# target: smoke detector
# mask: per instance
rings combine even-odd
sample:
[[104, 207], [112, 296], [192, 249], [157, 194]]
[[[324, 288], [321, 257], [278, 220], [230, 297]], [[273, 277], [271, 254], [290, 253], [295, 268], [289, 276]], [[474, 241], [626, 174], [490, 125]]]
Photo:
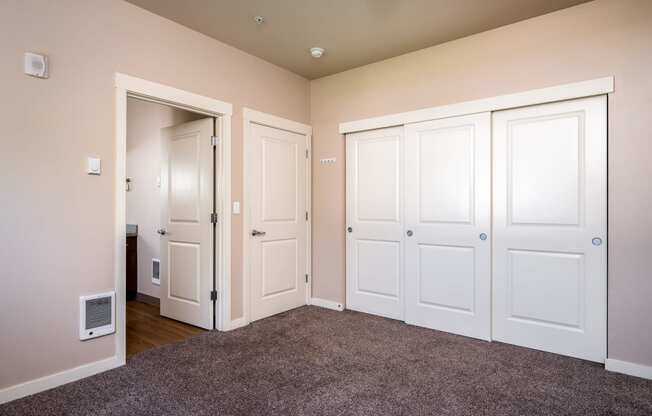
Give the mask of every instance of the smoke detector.
[[310, 50], [311, 56], [314, 58], [321, 58], [325, 51], [323, 48], [319, 47], [312, 47]]
[[262, 16], [255, 16], [254, 19], [255, 23], [260, 25], [261, 24], [265, 22], [265, 18]]

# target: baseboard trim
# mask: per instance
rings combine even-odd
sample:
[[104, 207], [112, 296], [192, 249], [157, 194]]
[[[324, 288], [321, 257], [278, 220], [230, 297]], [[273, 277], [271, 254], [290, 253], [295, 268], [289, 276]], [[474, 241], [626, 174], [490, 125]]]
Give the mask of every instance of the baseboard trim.
[[313, 297], [309, 300], [311, 305], [329, 309], [339, 311], [343, 311], [345, 306], [341, 303], [336, 302], [328, 300]]
[[234, 330], [248, 325], [248, 323], [245, 318], [244, 316], [237, 319], [231, 321], [229, 325], [228, 331]]
[[105, 359], [70, 369], [12, 386], [0, 390], [0, 404], [6, 403], [23, 397], [31, 395], [63, 385], [87, 377], [109, 370], [117, 368], [125, 363], [116, 356]]
[[608, 371], [620, 373], [638, 377], [648, 379], [652, 379], [652, 366], [643, 365], [620, 360], [607, 358], [605, 361], [605, 369]]

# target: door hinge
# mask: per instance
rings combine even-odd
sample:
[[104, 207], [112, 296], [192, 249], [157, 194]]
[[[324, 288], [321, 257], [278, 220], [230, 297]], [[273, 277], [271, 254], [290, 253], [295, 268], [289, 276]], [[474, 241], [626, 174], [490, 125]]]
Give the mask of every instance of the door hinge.
[[307, 274], [305, 274], [305, 282], [308, 283], [309, 279], [309, 275]]
[[309, 215], [308, 217], [308, 213], [306, 210], [305, 216], [305, 220], [308, 221]]
[[305, 154], [306, 159], [308, 159], [309, 155], [309, 151], [310, 150], [306, 149]]
[[217, 224], [218, 222], [218, 214], [216, 213], [211, 213], [210, 220], [212, 224]]
[[216, 290], [212, 290], [210, 293], [210, 300], [213, 301], [217, 301], [218, 298], [217, 295], [218, 294]]
[[219, 137], [217, 136], [211, 136], [211, 145], [213, 146], [217, 146], [219, 143]]

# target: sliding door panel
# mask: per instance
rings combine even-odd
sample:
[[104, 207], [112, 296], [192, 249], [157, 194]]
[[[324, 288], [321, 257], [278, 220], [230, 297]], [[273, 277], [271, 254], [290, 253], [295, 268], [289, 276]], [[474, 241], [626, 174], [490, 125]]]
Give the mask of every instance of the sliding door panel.
[[493, 116], [494, 158], [493, 180], [494, 196], [493, 323], [494, 339], [518, 345], [600, 362], [606, 358], [606, 96], [590, 98], [497, 112]]
[[402, 232], [402, 128], [390, 128], [347, 135], [347, 237], [346, 241], [347, 259], [347, 309], [355, 310], [397, 319], [403, 319], [402, 308], [403, 245]]
[[458, 117], [407, 125], [405, 147], [406, 200], [405, 270], [406, 274], [406, 322], [412, 324], [482, 339], [490, 339], [490, 242], [488, 238], [490, 227], [490, 114], [482, 114]]

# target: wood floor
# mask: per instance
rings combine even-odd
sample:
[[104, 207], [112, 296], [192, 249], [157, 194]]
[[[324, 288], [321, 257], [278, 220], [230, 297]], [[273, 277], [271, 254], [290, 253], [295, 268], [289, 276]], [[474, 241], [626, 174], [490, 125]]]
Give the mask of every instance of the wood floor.
[[131, 357], [135, 354], [149, 349], [183, 340], [191, 336], [204, 332], [205, 330], [167, 318], [160, 316], [159, 311], [158, 299], [145, 296], [139, 294], [136, 299], [127, 301], [126, 308], [126, 341], [127, 357]]

